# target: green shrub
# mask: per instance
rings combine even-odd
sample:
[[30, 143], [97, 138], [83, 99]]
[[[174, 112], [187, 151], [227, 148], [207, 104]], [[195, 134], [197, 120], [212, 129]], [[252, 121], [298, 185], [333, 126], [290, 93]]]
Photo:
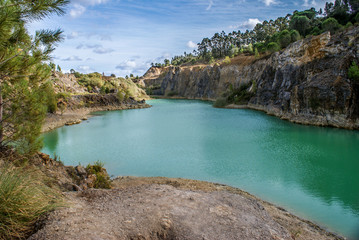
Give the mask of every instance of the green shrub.
[[348, 74], [348, 78], [356, 82], [357, 83], [359, 83], [359, 67], [353, 60], [352, 64], [353, 65], [349, 67]]
[[102, 87], [104, 83], [100, 78], [94, 77], [92, 78], [90, 78], [87, 83], [89, 85], [93, 87], [97, 87], [100, 88]]
[[111, 181], [109, 176], [104, 168], [103, 169], [104, 165], [105, 164], [100, 161], [97, 161], [92, 165], [89, 164], [86, 168], [87, 173], [89, 174], [93, 174], [96, 176], [96, 180], [94, 184], [94, 188], [109, 189], [111, 188]]
[[219, 108], [224, 107], [228, 105], [227, 99], [223, 97], [221, 97], [217, 99], [216, 100], [213, 104], [213, 107]]
[[296, 30], [291, 30], [290, 33], [291, 37], [291, 41], [294, 42], [298, 41], [298, 39], [299, 41], [301, 37], [299, 32]]
[[315, 26], [317, 27], [314, 27], [310, 33], [311, 35], [315, 36], [320, 35], [323, 31], [318, 28], [320, 27]]
[[116, 95], [117, 98], [120, 102], [124, 101], [125, 92], [124, 94], [123, 91], [118, 91]]
[[10, 165], [0, 167], [0, 239], [24, 239], [30, 232], [31, 234], [33, 224], [44, 214], [63, 204], [63, 200], [61, 194], [45, 185], [44, 182], [44, 177], [39, 173], [32, 170], [27, 170], [23, 168], [15, 168]]
[[259, 58], [260, 56], [260, 55], [257, 48], [256, 47], [254, 52], [255, 58]]
[[83, 75], [81, 73], [77, 72], [75, 72], [74, 75], [76, 78], [79, 78]]
[[357, 23], [359, 23], [359, 11], [354, 18], [354, 21]]
[[108, 94], [110, 91], [110, 87], [109, 87], [105, 85], [103, 85], [100, 89], [100, 93], [103, 94]]
[[290, 32], [288, 30], [284, 30], [279, 33], [279, 43], [282, 49], [283, 48], [284, 48], [288, 46], [292, 41]]
[[255, 49], [258, 49], [256, 50], [260, 53], [265, 53], [267, 49], [266, 48], [265, 44], [263, 43], [257, 43], [254, 45]]
[[71, 98], [71, 94], [67, 92], [59, 92], [61, 93], [57, 93], [56, 98], [58, 99], [62, 99], [66, 102], [69, 102], [67, 101]]
[[92, 165], [88, 165], [87, 168], [88, 173], [93, 174], [95, 174], [101, 172], [104, 166], [104, 163], [98, 160], [99, 161], [97, 161]]
[[327, 31], [331, 31], [329, 32], [333, 33], [339, 29], [340, 29], [341, 26], [335, 18], [329, 17], [331, 18], [326, 19], [322, 24], [323, 30]]
[[302, 36], [306, 36], [308, 29], [310, 29], [310, 20], [307, 16], [303, 15], [294, 14], [290, 21], [290, 29], [293, 29], [298, 31]]
[[223, 61], [224, 64], [230, 64], [231, 62], [231, 58], [230, 60], [229, 56], [226, 56], [224, 60]]
[[172, 97], [178, 95], [178, 93], [174, 91], [170, 91], [167, 95], [168, 97]]
[[[256, 85], [254, 81], [253, 80], [252, 84], [244, 84], [239, 87], [240, 88], [235, 89], [231, 89], [230, 93], [227, 98], [227, 102], [230, 103], [240, 104], [247, 103], [253, 95], [254, 93], [253, 88], [256, 88]], [[249, 88], [252, 86], [252, 92], [249, 91]], [[254, 83], [254, 87], [253, 85]], [[255, 90], [256, 92], [256, 89]]]
[[280, 45], [279, 47], [278, 43], [274, 42], [270, 42], [267, 46], [267, 48], [270, 52], [274, 53], [272, 52], [276, 52], [280, 50]]
[[132, 95], [131, 94], [129, 90], [127, 89], [122, 89], [120, 90], [119, 90], [117, 94], [116, 93], [117, 98], [120, 102], [128, 100]]
[[353, 26], [352, 22], [349, 21], [345, 26], [345, 28], [348, 28]]

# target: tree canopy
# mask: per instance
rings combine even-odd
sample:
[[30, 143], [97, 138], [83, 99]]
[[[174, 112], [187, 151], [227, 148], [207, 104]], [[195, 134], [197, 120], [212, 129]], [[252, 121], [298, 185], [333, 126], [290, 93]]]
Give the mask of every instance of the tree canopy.
[[[333, 3], [329, 2], [325, 4], [324, 12], [321, 8], [318, 12], [314, 7], [303, 11], [295, 11], [291, 14], [288, 14], [284, 17], [280, 17], [274, 20], [266, 20], [258, 24], [251, 30], [246, 30], [245, 32], [237, 31], [233, 31], [227, 34], [223, 31], [219, 33], [215, 33], [212, 37], [203, 38], [201, 42], [197, 44], [198, 48], [191, 53], [173, 57], [171, 61], [171, 65], [193, 64], [199, 61], [212, 63], [215, 59], [224, 59], [226, 56], [233, 57], [241, 53], [250, 54], [269, 52], [277, 51], [288, 46], [289, 44], [309, 35], [318, 35], [326, 31], [333, 33], [343, 28], [343, 26], [349, 26], [359, 21], [359, 15], [358, 11], [359, 5], [359, 0], [337, 0]], [[168, 64], [168, 61], [164, 64], [158, 63], [153, 64], [153, 66], [160, 67]]]
[[0, 0], [0, 147], [10, 146], [15, 148], [24, 153], [32, 152], [38, 149], [40, 145], [39, 136], [41, 129], [41, 125], [46, 112], [46, 98], [44, 90], [46, 81], [51, 73], [51, 68], [45, 62], [50, 60], [50, 55], [53, 51], [56, 43], [62, 40], [62, 32], [60, 29], [52, 30], [40, 30], [36, 32], [34, 36], [31, 36], [26, 28], [26, 24], [30, 22], [43, 19], [53, 14], [61, 15], [64, 14], [64, 8], [69, 1], [65, 0]]

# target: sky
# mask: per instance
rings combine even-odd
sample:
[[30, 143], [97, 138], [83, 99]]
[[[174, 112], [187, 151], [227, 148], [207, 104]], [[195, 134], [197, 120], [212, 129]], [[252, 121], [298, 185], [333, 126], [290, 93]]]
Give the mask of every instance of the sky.
[[205, 37], [211, 37], [217, 32], [225, 31], [226, 33], [241, 30], [252, 29], [257, 23], [283, 16], [296, 10], [304, 10], [313, 7], [317, 9], [324, 7], [326, 0], [71, 0], [63, 17], [53, 16], [37, 22], [30, 23], [29, 27], [31, 34], [40, 29], [54, 29], [61, 28], [64, 32], [64, 41], [60, 42], [53, 54], [53, 62], [61, 67], [64, 73], [72, 69], [82, 73], [99, 72], [107, 75], [114, 74], [121, 76], [132, 74], [142, 76], [148, 69], [152, 63], [161, 62], [166, 58], [171, 59], [173, 56], [191, 52], [197, 48], [197, 44]]

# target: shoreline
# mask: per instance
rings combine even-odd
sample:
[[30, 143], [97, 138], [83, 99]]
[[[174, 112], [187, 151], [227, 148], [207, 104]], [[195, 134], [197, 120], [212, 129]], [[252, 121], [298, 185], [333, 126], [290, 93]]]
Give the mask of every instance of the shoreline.
[[[234, 104], [230, 104], [219, 108], [228, 109], [248, 109], [263, 112], [268, 115], [276, 117], [282, 120], [288, 121], [292, 123], [303, 125], [321, 127], [327, 127], [358, 131], [359, 129], [359, 118], [355, 121], [348, 120], [345, 115], [338, 115], [334, 117], [327, 115], [322, 116], [308, 113], [307, 115], [303, 114], [297, 115], [290, 113], [283, 112], [279, 109], [266, 106], [257, 105], [253, 104], [244, 104], [240, 105]], [[191, 100], [196, 100], [209, 101], [214, 102], [214, 99], [206, 98], [193, 98], [176, 96], [170, 97], [158, 95], [151, 95], [150, 97], [154, 99], [168, 99]]]
[[101, 106], [85, 108], [81, 108], [68, 110], [61, 114], [57, 113], [53, 114], [47, 114], [47, 115], [43, 124], [41, 132], [44, 133], [51, 131], [57, 128], [62, 127], [69, 123], [69, 125], [82, 123], [82, 121], [94, 116], [92, 113], [99, 111], [112, 111], [121, 110], [140, 109], [149, 108], [152, 106], [146, 103], [140, 103], [138, 104], [123, 104], [115, 106], [111, 105], [107, 106]]

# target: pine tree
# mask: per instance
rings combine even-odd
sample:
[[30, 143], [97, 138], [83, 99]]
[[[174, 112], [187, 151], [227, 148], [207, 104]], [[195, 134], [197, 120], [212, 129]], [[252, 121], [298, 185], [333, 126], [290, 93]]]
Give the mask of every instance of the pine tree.
[[0, 0], [0, 147], [11, 146], [23, 153], [30, 153], [39, 149], [40, 145], [39, 137], [43, 120], [46, 112], [46, 106], [44, 102], [47, 98], [43, 96], [43, 85], [51, 74], [51, 68], [43, 62], [50, 60], [50, 55], [53, 50], [56, 43], [62, 40], [62, 30], [41, 30], [36, 32], [35, 36], [31, 36], [27, 31], [26, 24], [35, 20], [40, 20], [52, 14], [60, 15], [64, 14], [64, 8], [68, 1], [64, 0]]

